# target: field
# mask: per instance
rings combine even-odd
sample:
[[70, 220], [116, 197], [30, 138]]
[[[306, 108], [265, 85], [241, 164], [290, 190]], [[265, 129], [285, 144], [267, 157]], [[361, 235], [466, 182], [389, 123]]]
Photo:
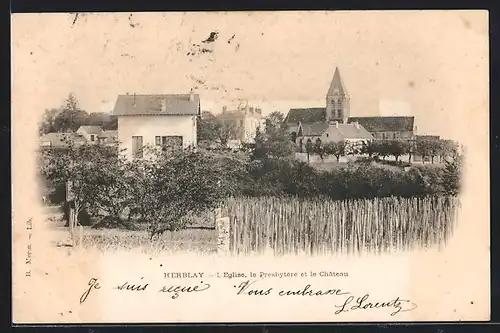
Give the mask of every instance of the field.
[[[110, 251], [140, 249], [144, 252], [148, 253], [167, 252], [193, 252], [205, 254], [209, 254], [216, 251], [217, 232], [210, 226], [193, 225], [184, 230], [173, 232], [166, 232], [158, 238], [151, 240], [147, 231], [143, 230], [103, 229], [94, 229], [90, 227], [83, 227], [83, 242], [82, 244], [85, 249], [95, 249], [101, 251]], [[60, 247], [65, 247], [71, 244], [69, 229], [64, 226], [65, 222], [62, 218], [62, 214], [59, 207], [46, 207], [47, 218], [47, 222], [51, 231], [53, 245]], [[142, 225], [138, 225], [138, 229], [144, 229]], [[79, 242], [77, 232], [76, 242]]]
[[296, 253], [318, 254], [339, 253], [378, 253], [390, 251], [409, 251], [414, 249], [444, 244], [451, 234], [455, 224], [457, 210], [459, 203], [456, 197], [439, 197], [413, 198], [407, 199], [391, 197], [368, 200], [349, 200], [345, 201], [284, 199], [274, 198], [237, 198], [228, 200], [222, 212], [230, 217], [230, 248], [233, 253], [242, 254], [271, 251], [278, 255]]

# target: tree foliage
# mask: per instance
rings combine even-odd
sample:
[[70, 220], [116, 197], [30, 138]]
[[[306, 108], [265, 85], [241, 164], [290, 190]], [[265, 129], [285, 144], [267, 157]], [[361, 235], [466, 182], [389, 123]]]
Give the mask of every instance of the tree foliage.
[[47, 149], [43, 151], [42, 173], [45, 178], [58, 185], [70, 182], [74, 196], [73, 205], [76, 214], [86, 210], [98, 221], [93, 226], [129, 226], [131, 217], [147, 223], [151, 237], [158, 235], [165, 231], [175, 231], [185, 226], [186, 221], [185, 217], [199, 214], [215, 208], [223, 199], [233, 194], [239, 188], [246, 171], [245, 162], [230, 156], [223, 156], [192, 148], [172, 150], [167, 153], [161, 150], [153, 150], [148, 154], [151, 158], [128, 161], [118, 152], [118, 147], [98, 144], [86, 144], [76, 147], [68, 138], [68, 149], [62, 150]]
[[75, 145], [71, 138], [69, 137], [65, 139], [68, 148], [63, 150], [51, 149], [45, 149], [41, 151], [43, 161], [41, 167], [41, 171], [43, 176], [57, 186], [65, 186], [69, 183], [71, 186], [71, 192], [73, 195], [73, 204], [77, 217], [83, 211], [90, 211], [94, 213], [100, 213], [99, 208], [107, 207], [115, 213], [116, 209], [105, 204], [100, 204], [99, 198], [117, 198], [122, 201], [122, 195], [127, 191], [118, 191], [120, 175], [120, 160], [118, 159], [117, 146], [82, 144], [84, 145]]
[[332, 155], [336, 157], [337, 161], [337, 163], [340, 159], [340, 157], [345, 156], [346, 152], [347, 142], [343, 140], [337, 142], [335, 141], [329, 142], [324, 145], [324, 150], [323, 148], [324, 154], [325, 156]]
[[139, 195], [135, 197], [135, 210], [148, 225], [151, 236], [159, 235], [165, 231], [173, 231], [178, 230], [184, 226], [184, 216], [196, 215], [215, 208], [224, 198], [232, 193], [220, 163], [214, 156], [206, 152], [189, 148], [187, 149], [174, 151], [170, 154], [162, 154], [151, 160], [142, 160], [134, 162], [136, 173], [134, 179], [134, 188]]
[[80, 126], [87, 125], [100, 126], [105, 130], [117, 130], [117, 117], [108, 113], [100, 112], [88, 113], [84, 110], [80, 109], [78, 100], [71, 92], [59, 108], [46, 109], [42, 116], [39, 126], [39, 134], [44, 134], [56, 132], [75, 132]]
[[294, 149], [294, 145], [291, 141], [291, 138], [289, 134], [282, 114], [276, 111], [270, 114], [265, 121], [265, 126], [263, 130], [258, 128], [255, 135], [252, 153], [252, 159], [281, 158], [289, 159], [293, 157]]
[[237, 129], [234, 123], [229, 121], [227, 122], [222, 119], [220, 115], [218, 116], [213, 115], [212, 112], [204, 111], [199, 118], [197, 124], [197, 136], [199, 141], [208, 143], [208, 145], [213, 144], [221, 145], [223, 147], [227, 147], [230, 140], [235, 138], [237, 133]]
[[41, 121], [39, 125], [39, 134], [45, 134], [53, 132], [57, 132], [59, 131], [56, 125], [55, 121], [58, 115], [61, 111], [61, 110], [56, 108], [52, 108], [50, 109], [46, 109], [43, 114], [42, 117]]

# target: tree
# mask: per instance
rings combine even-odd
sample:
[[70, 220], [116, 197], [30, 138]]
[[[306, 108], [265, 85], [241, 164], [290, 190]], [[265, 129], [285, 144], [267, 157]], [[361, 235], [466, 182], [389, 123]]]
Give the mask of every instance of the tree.
[[76, 98], [73, 94], [74, 93], [69, 93], [68, 97], [64, 101], [62, 107], [63, 111], [64, 110], [76, 111], [79, 110], [78, 102]]
[[106, 130], [117, 130], [117, 117], [105, 112], [92, 112], [94, 113], [90, 113], [85, 121], [85, 125], [95, 126], [99, 126]]
[[197, 135], [198, 141], [210, 141], [214, 142], [217, 140], [215, 116], [208, 111], [203, 111], [198, 119], [197, 124]]
[[39, 125], [39, 134], [45, 134], [53, 132], [57, 132], [57, 130], [55, 124], [55, 120], [58, 115], [61, 111], [61, 110], [56, 108], [52, 108], [50, 109], [46, 109], [42, 117], [42, 119]]
[[266, 118], [264, 131], [262, 131], [259, 127], [256, 133], [254, 140], [254, 145], [253, 159], [260, 158], [258, 159], [271, 158], [283, 158], [288, 159], [292, 157], [294, 152], [294, 145], [289, 134], [282, 114], [278, 112], [273, 112]]
[[331, 141], [324, 145], [324, 154], [325, 156], [332, 155], [336, 157], [338, 163], [340, 161], [340, 157], [345, 155], [346, 153], [346, 148], [347, 144], [346, 141], [342, 140], [343, 141]]
[[322, 161], [324, 161], [324, 148], [323, 146], [320, 138], [317, 138], [315, 141], [313, 148], [312, 147], [313, 152], [319, 155]]
[[[121, 226], [130, 227], [125, 223], [129, 222], [131, 214], [130, 207], [135, 200], [132, 184], [136, 175], [131, 167], [133, 165], [125, 159], [123, 155], [118, 153], [118, 149], [116, 145], [111, 147], [103, 145], [94, 145], [98, 155], [107, 158], [99, 158], [94, 161], [94, 175], [92, 182], [95, 189], [94, 195], [89, 212], [95, 216], [104, 217], [93, 227], [104, 226]], [[130, 212], [124, 221], [124, 215], [128, 208]]]
[[134, 208], [148, 225], [151, 238], [159, 236], [166, 231], [175, 231], [181, 229], [185, 223], [184, 217], [198, 214], [216, 208], [221, 201], [231, 193], [230, 187], [224, 186], [227, 181], [223, 168], [214, 156], [203, 151], [189, 148], [166, 154], [159, 155], [153, 160], [144, 160], [136, 161], [133, 168], [135, 172], [133, 191], [135, 197]]
[[426, 157], [430, 156], [431, 152], [431, 144], [432, 146], [431, 140], [425, 139], [418, 139], [416, 142], [416, 153], [422, 157], [422, 163], [425, 163], [425, 157]]
[[[102, 208], [106, 205], [100, 205], [98, 198], [106, 196], [120, 197], [120, 194], [114, 194], [117, 180], [116, 177], [118, 165], [118, 160], [117, 147], [87, 144], [79, 145], [75, 145], [69, 135], [65, 140], [69, 148], [62, 150], [47, 149], [42, 151], [43, 160], [42, 169], [42, 173], [46, 179], [52, 182], [57, 186], [64, 186], [69, 183], [71, 186], [71, 193], [73, 194], [72, 205], [76, 216], [80, 219], [80, 214], [85, 211], [91, 211], [95, 212], [98, 207]], [[114, 212], [114, 207], [109, 212]]]
[[56, 132], [75, 132], [80, 126], [85, 125], [88, 115], [86, 111], [80, 110], [73, 111], [71, 110], [64, 110], [55, 118], [54, 125]]
[[383, 161], [389, 154], [390, 156], [390, 146], [389, 141], [385, 140], [374, 140], [372, 144], [372, 148], [375, 155], [383, 157]]
[[406, 140], [404, 141], [403, 142], [403, 147], [404, 153], [408, 155], [408, 163], [411, 163], [412, 158], [415, 153], [416, 149], [415, 147], [416, 145], [414, 140]]
[[266, 139], [264, 134], [261, 130], [259, 126], [256, 130], [256, 133], [254, 139], [254, 144], [250, 145], [253, 148], [251, 154], [251, 160], [260, 160], [265, 159], [268, 155], [268, 151], [266, 145]]
[[431, 158], [431, 163], [434, 163], [434, 158], [441, 155], [444, 147], [443, 142], [442, 140], [429, 140], [428, 144], [429, 154]]
[[460, 183], [461, 171], [463, 163], [463, 156], [458, 155], [450, 161], [446, 160], [445, 161], [446, 164], [443, 175], [443, 185], [445, 192], [451, 195], [458, 195], [460, 188]]
[[236, 125], [232, 122], [226, 122], [218, 116], [214, 116], [213, 114], [208, 111], [203, 111], [197, 122], [197, 132], [198, 140], [208, 142], [217, 143], [223, 146], [223, 147], [227, 147], [229, 140], [235, 137], [236, 133]]
[[55, 117], [54, 122], [54, 127], [55, 131], [60, 132], [73, 132], [77, 130], [80, 126], [85, 125], [88, 117], [89, 117], [88, 113], [78, 108], [78, 102], [74, 95], [71, 92], [63, 103], [61, 108], [61, 112]]
[[404, 154], [405, 152], [405, 146], [402, 140], [392, 140], [391, 141], [387, 141], [387, 145], [388, 145], [387, 149], [389, 154], [395, 157], [395, 160], [398, 161], [400, 156]]
[[265, 137], [268, 154], [271, 156], [279, 158], [289, 158], [293, 155], [294, 151], [294, 144], [291, 140], [291, 137], [289, 133], [285, 122], [283, 114], [277, 111], [274, 111], [266, 118], [265, 123], [264, 135]]
[[236, 131], [236, 127], [234, 123], [232, 122], [226, 122], [218, 120], [217, 122], [216, 120], [215, 126], [217, 138], [219, 142], [223, 147], [227, 147], [228, 144], [231, 139], [235, 138]]
[[442, 140], [442, 148], [440, 154], [441, 161], [445, 161], [447, 157], [454, 159], [458, 158], [459, 154], [459, 147], [458, 143], [452, 140]]
[[310, 138], [308, 138], [306, 142], [305, 148], [306, 150], [307, 156], [307, 160], [309, 163], [310, 159], [310, 154], [314, 152], [314, 150], [313, 152], [314, 147]]

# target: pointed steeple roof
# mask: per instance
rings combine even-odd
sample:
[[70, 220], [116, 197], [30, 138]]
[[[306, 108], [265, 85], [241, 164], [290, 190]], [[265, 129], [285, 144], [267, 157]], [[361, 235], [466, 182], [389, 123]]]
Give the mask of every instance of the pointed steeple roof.
[[341, 78], [340, 73], [338, 67], [336, 67], [335, 72], [328, 91], [327, 96], [334, 95], [344, 95], [348, 96], [347, 90]]

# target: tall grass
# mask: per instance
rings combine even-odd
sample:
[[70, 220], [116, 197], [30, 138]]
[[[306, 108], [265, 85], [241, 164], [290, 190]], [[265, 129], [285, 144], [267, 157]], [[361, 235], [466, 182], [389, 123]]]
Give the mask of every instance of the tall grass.
[[275, 255], [306, 253], [312, 255], [340, 253], [346, 254], [363, 253], [380, 253], [394, 251], [406, 251], [433, 246], [442, 246], [449, 238], [454, 228], [459, 202], [457, 197], [441, 196], [440, 197], [406, 198], [392, 197], [358, 200], [335, 201], [326, 199], [306, 200], [295, 198], [229, 198], [223, 207], [223, 213], [230, 217], [230, 248], [232, 253], [238, 254], [261, 253], [272, 250]]

